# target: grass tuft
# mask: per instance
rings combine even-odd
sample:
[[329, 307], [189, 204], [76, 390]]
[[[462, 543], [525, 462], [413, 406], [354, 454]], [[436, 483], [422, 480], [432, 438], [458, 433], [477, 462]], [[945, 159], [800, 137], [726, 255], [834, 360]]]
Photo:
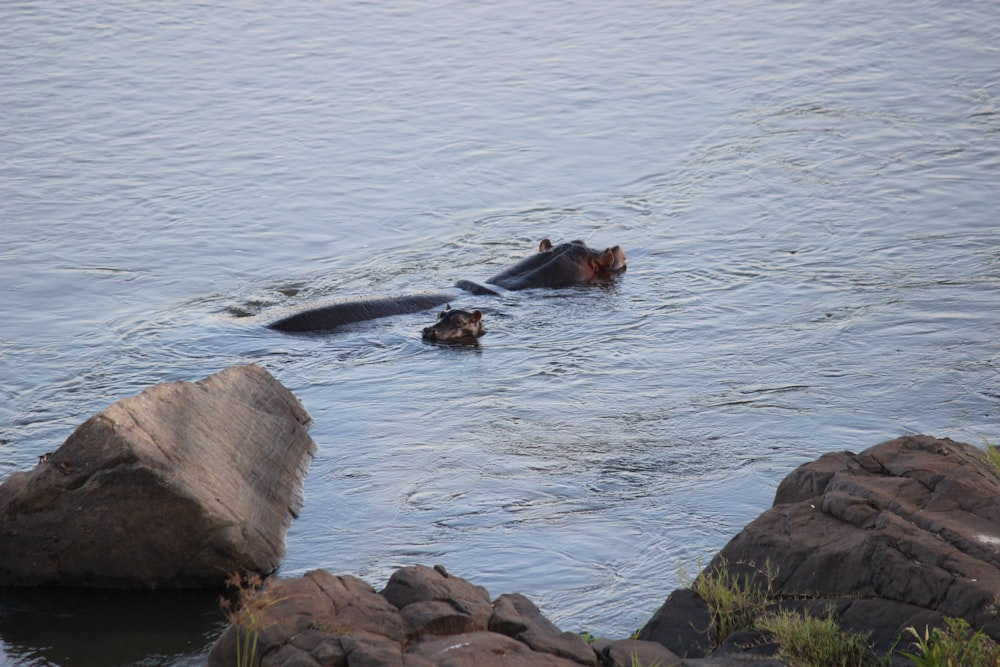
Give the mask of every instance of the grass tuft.
[[996, 477], [1000, 479], [1000, 448], [992, 444], [989, 440], [984, 440], [984, 454], [983, 459]]
[[875, 664], [874, 653], [869, 643], [870, 634], [853, 633], [842, 630], [836, 621], [831, 607], [824, 618], [813, 617], [792, 611], [782, 611], [761, 617], [756, 624], [756, 628], [771, 634], [780, 647], [778, 657], [800, 667], [864, 667]]
[[912, 660], [917, 667], [995, 667], [1000, 664], [1000, 645], [980, 630], [974, 632], [969, 624], [961, 618], [945, 618], [945, 627], [925, 628], [923, 637], [912, 626], [906, 630], [915, 637], [917, 652], [901, 652], [902, 655]]
[[753, 628], [757, 618], [763, 614], [772, 597], [772, 585], [776, 574], [767, 563], [764, 572], [742, 575], [734, 573], [724, 559], [714, 570], [702, 572], [693, 582], [685, 582], [707, 605], [711, 618], [710, 636], [716, 646], [732, 633]]
[[274, 586], [265, 586], [261, 576], [254, 574], [245, 576], [235, 572], [226, 582], [228, 587], [235, 589], [234, 598], [223, 597], [220, 604], [227, 621], [236, 628], [237, 635], [236, 648], [236, 659], [237, 667], [251, 667], [257, 664], [257, 654], [259, 635], [268, 626], [266, 613], [269, 608], [283, 599], [276, 597], [278, 589]]

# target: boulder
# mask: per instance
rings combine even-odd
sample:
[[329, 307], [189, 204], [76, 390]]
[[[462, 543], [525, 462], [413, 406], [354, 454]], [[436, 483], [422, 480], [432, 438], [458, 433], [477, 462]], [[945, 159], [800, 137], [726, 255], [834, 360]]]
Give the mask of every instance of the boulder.
[[[875, 649], [888, 652], [902, 635], [901, 650], [907, 647], [905, 628], [939, 624], [943, 616], [960, 617], [1000, 640], [1000, 622], [994, 608], [1000, 584], [1000, 480], [984, 461], [983, 451], [969, 445], [927, 436], [907, 436], [875, 446], [859, 454], [840, 451], [799, 467], [779, 485], [773, 507], [742, 530], [711, 562], [705, 571], [722, 568], [763, 581], [767, 568], [772, 572], [774, 597], [788, 607], [808, 603], [816, 616], [831, 608], [843, 628], [870, 633]], [[671, 596], [639, 634], [640, 639], [658, 641], [682, 656], [703, 657], [711, 651], [703, 625], [707, 617], [697, 596], [690, 592]]]
[[609, 667], [635, 667], [639, 665], [655, 665], [661, 667], [675, 667], [683, 665], [682, 661], [673, 653], [659, 643], [634, 639], [623, 639], [618, 641], [603, 640], [600, 647], [603, 663]]
[[11, 474], [0, 486], [0, 585], [62, 585], [119, 588], [172, 588], [220, 586], [230, 572], [241, 571], [271, 573], [284, 558], [286, 530], [302, 505], [301, 482], [317, 446], [306, 432], [311, 419], [296, 397], [262, 368], [254, 365], [230, 368], [195, 383], [175, 382], [161, 384], [118, 402], [81, 424], [57, 451], [44, 457], [32, 471]]
[[487, 590], [446, 572], [443, 567], [415, 566], [398, 569], [380, 594], [356, 577], [334, 575], [319, 569], [296, 579], [269, 578], [262, 588], [246, 597], [231, 614], [231, 624], [210, 649], [208, 667], [221, 667], [235, 663], [237, 645], [256, 634], [258, 659], [263, 667], [329, 666], [480, 667], [515, 665], [522, 667], [575, 667], [597, 665], [597, 656], [581, 637], [559, 631], [524, 595], [504, 596], [492, 603]]
[[382, 593], [387, 600], [400, 610], [407, 625], [408, 636], [412, 638], [430, 635], [449, 635], [486, 630], [492, 613], [492, 605], [488, 591], [463, 579], [450, 576], [442, 566], [432, 568], [419, 565], [399, 569], [393, 574]]
[[542, 615], [539, 609], [526, 597], [520, 594], [504, 594], [494, 602], [494, 611], [489, 623], [490, 630], [512, 637], [526, 644], [535, 651], [568, 658], [579, 664], [592, 666], [596, 664], [596, 653], [579, 634], [562, 631]]

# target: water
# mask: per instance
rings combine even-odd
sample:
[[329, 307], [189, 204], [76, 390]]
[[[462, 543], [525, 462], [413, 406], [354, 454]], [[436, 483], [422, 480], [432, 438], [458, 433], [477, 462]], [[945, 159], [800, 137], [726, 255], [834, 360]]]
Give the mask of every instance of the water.
[[[787, 3], [586, 2], [558, 7], [536, 3], [92, 3], [69, 1], [0, 4], [0, 290], [0, 477], [29, 468], [92, 413], [161, 380], [195, 380], [233, 364], [257, 362], [297, 393], [316, 420], [311, 434], [321, 447], [305, 482], [306, 505], [288, 535], [287, 576], [320, 566], [381, 585], [398, 565], [439, 563], [491, 591], [527, 593], [562, 628], [621, 637], [643, 624], [678, 582], [678, 565], [692, 571], [769, 505], [778, 481], [797, 465], [829, 451], [862, 449], [900, 434], [922, 432], [968, 441], [998, 440], [1000, 293], [1000, 170], [1000, 5], [986, 2]], [[418, 336], [433, 314], [404, 315], [320, 338], [286, 336], [262, 328], [250, 315], [329, 296], [390, 294], [445, 287], [460, 277], [479, 281], [531, 251], [543, 237], [625, 247], [630, 270], [612, 286], [460, 300], [485, 310], [488, 333], [476, 350], [424, 345]], [[0, 594], [0, 661], [17, 665], [197, 665], [221, 625], [212, 601], [45, 593]], [[104, 618], [78, 634], [56, 619]]]

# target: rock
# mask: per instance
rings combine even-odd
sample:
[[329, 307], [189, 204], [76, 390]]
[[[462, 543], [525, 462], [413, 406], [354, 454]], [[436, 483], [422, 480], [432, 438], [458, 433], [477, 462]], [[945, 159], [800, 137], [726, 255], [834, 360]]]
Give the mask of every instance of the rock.
[[525, 644], [501, 634], [489, 632], [477, 632], [468, 634], [445, 637], [418, 643], [412, 647], [412, 652], [436, 667], [575, 667], [578, 663], [548, 654], [534, 652]]
[[451, 577], [441, 565], [434, 568], [418, 565], [399, 569], [392, 576], [381, 595], [399, 609], [407, 623], [408, 634], [411, 638], [432, 635], [459, 634], [486, 630], [493, 611], [488, 591], [484, 588], [472, 584], [460, 578]]
[[224, 667], [235, 663], [237, 643], [258, 627], [260, 665], [274, 667], [323, 666], [480, 667], [516, 665], [520, 667], [577, 667], [597, 664], [596, 655], [580, 637], [562, 632], [541, 615], [535, 606], [522, 596], [504, 596], [493, 604], [486, 589], [450, 575], [441, 567], [412, 566], [396, 571], [381, 594], [353, 576], [334, 576], [320, 569], [295, 579], [272, 578], [246, 605], [254, 614], [240, 614], [212, 646], [207, 667]]
[[711, 616], [703, 600], [690, 589], [680, 589], [672, 592], [663, 604], [637, 635], [638, 639], [658, 642], [682, 658], [692, 657], [697, 658], [706, 656], [713, 649], [711, 633]]
[[406, 637], [405, 624], [398, 610], [365, 582], [350, 576], [335, 576], [323, 570], [316, 570], [294, 579], [271, 578], [259, 591], [251, 596], [252, 602], [244, 607], [254, 613], [240, 615], [240, 623], [230, 625], [211, 648], [208, 660], [209, 667], [221, 667], [235, 664], [236, 644], [257, 629], [262, 664], [272, 664], [276, 667], [290, 667], [295, 664], [309, 664], [309, 660], [325, 665], [388, 664], [402, 665], [402, 646]]
[[228, 573], [236, 571], [272, 572], [283, 559], [285, 532], [302, 504], [301, 482], [316, 447], [306, 431], [311, 418], [293, 394], [259, 366], [233, 367], [195, 383], [175, 382], [157, 385], [134, 397], [122, 399], [78, 427], [65, 443], [30, 472], [14, 473], [0, 485], [0, 585], [60, 585], [127, 588], [167, 588], [221, 586]]
[[567, 658], [579, 664], [591, 666], [596, 665], [596, 656], [594, 651], [580, 635], [570, 632], [563, 632], [541, 614], [537, 607], [526, 597], [520, 594], [506, 594], [495, 600], [493, 615], [489, 622], [489, 630], [512, 637], [526, 644], [534, 651]]
[[603, 650], [604, 664], [610, 667], [634, 667], [638, 665], [657, 665], [661, 667], [675, 667], [683, 664], [680, 658], [660, 644], [655, 642], [632, 639], [625, 639], [612, 642]]
[[[1000, 481], [983, 460], [983, 451], [969, 445], [925, 436], [908, 436], [875, 446], [858, 455], [847, 452], [829, 454], [792, 472], [778, 487], [774, 506], [740, 532], [716, 557], [706, 570], [722, 567], [760, 579], [766, 563], [774, 574], [773, 589], [776, 597], [807, 599], [819, 616], [830, 604], [842, 628], [869, 632], [877, 650], [888, 651], [903, 634], [901, 649], [907, 649], [905, 627], [925, 628], [948, 616], [960, 617], [1000, 639], [1000, 621], [995, 612], [995, 596], [1000, 587]], [[659, 641], [680, 655], [705, 656], [704, 638], [681, 627], [699, 613], [671, 597], [639, 634], [640, 639]]]

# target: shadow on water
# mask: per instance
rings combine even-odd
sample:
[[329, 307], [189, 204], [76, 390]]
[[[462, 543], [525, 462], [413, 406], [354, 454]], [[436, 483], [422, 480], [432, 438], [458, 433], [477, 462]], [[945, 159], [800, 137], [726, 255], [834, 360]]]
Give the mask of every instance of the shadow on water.
[[203, 665], [209, 647], [225, 626], [219, 607], [219, 593], [198, 591], [115, 591], [47, 588], [37, 589], [0, 588], [0, 643], [6, 655], [20, 665], [72, 667], [98, 667]]

